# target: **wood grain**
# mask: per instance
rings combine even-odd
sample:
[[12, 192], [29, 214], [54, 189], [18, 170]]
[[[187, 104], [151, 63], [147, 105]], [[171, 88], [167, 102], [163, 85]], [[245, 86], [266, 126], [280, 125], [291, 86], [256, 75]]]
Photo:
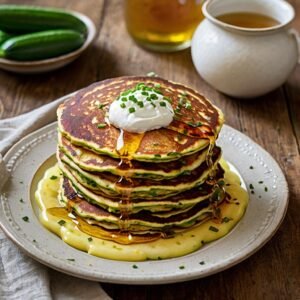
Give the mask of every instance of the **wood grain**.
[[[163, 77], [186, 84], [198, 90], [214, 102], [224, 111], [227, 124], [245, 133], [269, 152], [277, 161], [286, 175], [290, 190], [290, 203], [286, 218], [277, 233], [262, 249], [240, 264], [218, 274], [202, 279], [177, 284], [156, 286], [131, 286], [103, 284], [107, 292], [115, 299], [237, 299], [300, 299], [299, 283], [300, 279], [299, 263], [300, 235], [299, 224], [300, 196], [300, 159], [299, 152], [300, 130], [300, 67], [297, 67], [285, 85], [269, 94], [249, 101], [230, 98], [217, 92], [200, 78], [193, 67], [189, 50], [170, 54], [153, 53], [140, 48], [131, 40], [124, 25], [121, 0], [75, 0], [71, 1], [63, 0], [18, 0], [13, 3], [45, 5], [69, 8], [86, 14], [93, 19], [97, 27], [98, 35], [94, 45], [79, 59], [65, 68], [46, 74], [25, 76], [0, 71], [0, 118], [11, 117], [32, 109], [96, 81], [115, 76], [145, 74], [152, 70]], [[300, 32], [300, 1], [290, 1], [296, 10], [297, 16], [294, 25]], [[11, 2], [0, 0], [1, 4]]]

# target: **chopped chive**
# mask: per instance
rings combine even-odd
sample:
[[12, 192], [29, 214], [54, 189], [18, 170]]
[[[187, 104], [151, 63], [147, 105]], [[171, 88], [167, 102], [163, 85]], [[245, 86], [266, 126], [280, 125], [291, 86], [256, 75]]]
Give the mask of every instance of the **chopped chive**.
[[268, 188], [266, 187], [264, 189], [266, 193], [268, 190]]
[[222, 223], [227, 223], [232, 220], [234, 220], [232, 218], [224, 217], [222, 219]]
[[158, 98], [159, 97], [155, 94], [151, 94], [150, 97], [152, 100], [157, 100]]
[[22, 203], [24, 203], [24, 199], [23, 201], [22, 197], [19, 201]]
[[156, 197], [157, 196], [157, 192], [155, 190], [151, 190], [150, 193], [150, 194], [152, 197]]
[[58, 220], [58, 224], [61, 226], [64, 226], [66, 222], [65, 220], [61, 220], [59, 222]]
[[68, 258], [67, 260], [73, 262], [76, 260], [72, 258]]
[[151, 104], [155, 109], [156, 105], [152, 102], [151, 103]]
[[100, 128], [105, 128], [106, 126], [106, 124], [105, 123], [101, 123], [97, 125], [97, 128], [102, 129]]
[[198, 127], [202, 126], [202, 123], [200, 122], [192, 123], [194, 122], [188, 122], [187, 124], [195, 128]]
[[137, 269], [138, 269], [138, 266], [136, 265], [132, 265], [132, 268]]
[[154, 154], [154, 157], [161, 157], [161, 155], [159, 154]]
[[149, 93], [145, 91], [142, 91], [141, 94], [145, 96], [149, 96]]
[[257, 183], [262, 184], [263, 184], [263, 181], [260, 181]]
[[177, 152], [170, 152], [166, 154], [168, 155], [166, 156], [176, 156], [180, 154]]
[[185, 269], [185, 266], [179, 266], [179, 269]]
[[50, 180], [56, 180], [58, 177], [54, 175], [53, 174], [50, 178]]
[[147, 97], [146, 100], [148, 101], [152, 101], [150, 97]]
[[137, 104], [140, 108], [143, 108], [144, 107], [144, 103], [142, 101], [138, 101]]
[[28, 216], [24, 216], [22, 219], [24, 220], [22, 221], [29, 222], [29, 217]]
[[98, 108], [102, 110], [106, 105], [107, 104], [100, 104], [99, 103]]
[[206, 262], [202, 261], [198, 263], [201, 265], [204, 265], [205, 263]]
[[251, 190], [251, 194], [254, 194], [255, 193], [254, 190]]
[[164, 101], [160, 102], [160, 106], [162, 107], [166, 107], [166, 102], [162, 102]]
[[126, 109], [126, 104], [125, 103], [121, 103], [120, 106], [120, 107], [124, 109], [125, 107]]
[[255, 189], [254, 188], [253, 184], [249, 184], [249, 188], [251, 189]]
[[35, 244], [37, 242], [34, 238], [33, 241]]
[[135, 108], [134, 107], [130, 107], [129, 109], [129, 113], [134, 113], [135, 112]]
[[18, 182], [21, 184], [23, 184], [23, 181]]
[[182, 172], [183, 177], [184, 176], [188, 176], [191, 175], [191, 171], [185, 170], [187, 171]]
[[192, 106], [191, 103], [186, 103], [185, 106], [186, 109], [191, 110]]
[[219, 230], [219, 229], [213, 226], [210, 226], [209, 229], [210, 230], [214, 232], [218, 232]]
[[145, 86], [145, 84], [143, 83], [139, 83], [136, 85], [136, 89], [138, 89], [138, 90]]
[[92, 237], [89, 237], [88, 240], [90, 242], [94, 241], [93, 240]]
[[126, 102], [128, 99], [126, 97], [122, 97], [121, 100], [121, 101]]
[[249, 169], [251, 169], [251, 170], [255, 168], [252, 166], [250, 166]]

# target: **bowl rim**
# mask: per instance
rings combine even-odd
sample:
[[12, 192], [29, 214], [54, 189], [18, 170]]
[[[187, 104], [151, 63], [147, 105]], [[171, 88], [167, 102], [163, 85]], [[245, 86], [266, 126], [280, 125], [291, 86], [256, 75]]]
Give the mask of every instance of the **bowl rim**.
[[35, 66], [46, 65], [54, 63], [57, 63], [61, 61], [67, 60], [74, 57], [78, 55], [82, 52], [92, 43], [96, 36], [96, 28], [94, 22], [87, 16], [79, 12], [70, 10], [63, 10], [73, 15], [84, 23], [87, 29], [87, 35], [84, 44], [79, 48], [69, 53], [50, 58], [40, 60], [26, 61], [20, 61], [3, 58], [0, 58], [0, 64], [14, 66], [22, 66], [26, 67], [26, 66], [30, 67]]

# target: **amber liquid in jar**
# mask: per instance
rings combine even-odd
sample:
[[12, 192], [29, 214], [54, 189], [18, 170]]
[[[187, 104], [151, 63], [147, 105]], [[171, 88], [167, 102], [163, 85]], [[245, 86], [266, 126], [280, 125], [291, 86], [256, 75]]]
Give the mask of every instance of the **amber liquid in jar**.
[[203, 0], [125, 0], [125, 18], [128, 31], [135, 41], [143, 47], [153, 50], [167, 52], [180, 50], [189, 47], [192, 36], [197, 26], [203, 19], [202, 8]]

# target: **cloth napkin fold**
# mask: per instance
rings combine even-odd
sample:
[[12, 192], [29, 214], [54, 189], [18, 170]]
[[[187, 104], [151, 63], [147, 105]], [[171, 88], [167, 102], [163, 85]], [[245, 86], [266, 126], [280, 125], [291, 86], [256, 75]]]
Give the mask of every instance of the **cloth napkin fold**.
[[[84, 299], [95, 300], [110, 300], [110, 298], [101, 287], [99, 283], [89, 281], [77, 278], [51, 270], [27, 256], [14, 245], [4, 234], [0, 228], [0, 300], [25, 300], [29, 299], [40, 300], [80, 300]], [[56, 120], [56, 110], [59, 104], [72, 95], [68, 95], [32, 111], [16, 117], [0, 120], [0, 183], [4, 182], [8, 175], [3, 164], [1, 166], [1, 154], [4, 155], [10, 147], [24, 136], [37, 129]]]

